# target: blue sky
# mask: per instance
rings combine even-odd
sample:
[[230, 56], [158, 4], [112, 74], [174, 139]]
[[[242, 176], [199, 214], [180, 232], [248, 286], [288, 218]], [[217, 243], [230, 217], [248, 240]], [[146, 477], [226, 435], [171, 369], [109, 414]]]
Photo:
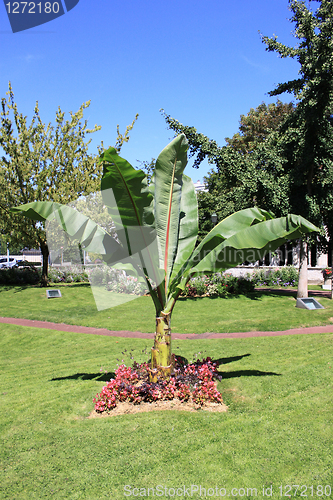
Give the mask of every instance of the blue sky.
[[[80, 0], [77, 6], [63, 16], [41, 26], [13, 34], [3, 5], [0, 9], [0, 96], [4, 97], [11, 80], [19, 111], [32, 117], [35, 101], [39, 101], [40, 113], [44, 122], [53, 121], [59, 105], [63, 111], [76, 111], [83, 102], [91, 99], [91, 104], [85, 115], [89, 125], [101, 124], [102, 130], [94, 134], [90, 151], [97, 154], [97, 145], [103, 140], [106, 147], [115, 144], [117, 123], [122, 132], [138, 112], [139, 118], [132, 131], [130, 141], [122, 148], [122, 155], [136, 167], [138, 160], [149, 160], [156, 157], [173, 136], [160, 113], [161, 108], [184, 124], [193, 126], [223, 146], [224, 138], [237, 132], [240, 116], [261, 103], [276, 101], [266, 94], [279, 83], [297, 77], [299, 66], [294, 60], [279, 59], [276, 54], [266, 52], [258, 31], [268, 36], [277, 34], [281, 42], [295, 46], [296, 40], [292, 35], [293, 25], [287, 20], [291, 17], [287, 0], [235, 0], [228, 2], [221, 0], [132, 0], [127, 2], [107, 0]], [[206, 163], [199, 171], [187, 167], [187, 173], [195, 180], [202, 179], [209, 167]], [[284, 95], [281, 100], [289, 102], [292, 96]]]

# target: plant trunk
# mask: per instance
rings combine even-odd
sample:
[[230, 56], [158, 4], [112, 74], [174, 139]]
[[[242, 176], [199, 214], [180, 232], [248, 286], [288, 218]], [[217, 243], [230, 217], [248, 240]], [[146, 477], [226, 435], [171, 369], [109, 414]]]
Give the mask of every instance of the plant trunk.
[[150, 382], [156, 382], [160, 379], [168, 379], [173, 372], [174, 366], [174, 357], [171, 353], [171, 313], [164, 315], [160, 317], [156, 317], [156, 330], [154, 340], [154, 346], [151, 351], [151, 366], [149, 372], [149, 376]]
[[43, 259], [42, 266], [42, 270], [41, 285], [42, 287], [46, 287], [48, 282], [48, 265], [49, 251], [48, 246], [46, 242], [40, 242], [40, 246], [42, 254]]
[[299, 273], [299, 277], [297, 294], [297, 298], [308, 298], [308, 279], [307, 256], [307, 242], [302, 240], [300, 242], [300, 256]]

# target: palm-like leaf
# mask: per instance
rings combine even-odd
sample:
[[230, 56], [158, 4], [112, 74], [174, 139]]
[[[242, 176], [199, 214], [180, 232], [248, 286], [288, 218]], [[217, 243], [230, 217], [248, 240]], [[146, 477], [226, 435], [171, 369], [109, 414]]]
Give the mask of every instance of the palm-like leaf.
[[[129, 162], [119, 156], [114, 148], [110, 148], [99, 157], [103, 165], [103, 175], [101, 185], [103, 200], [115, 224], [122, 227], [149, 226], [153, 226], [154, 221], [153, 208], [153, 197], [149, 190], [145, 173], [141, 170], [137, 170], [132, 167]], [[108, 195], [110, 189], [112, 190], [114, 197]]]
[[318, 230], [315, 226], [300, 216], [291, 214], [286, 217], [275, 219], [270, 219], [256, 224], [240, 230], [216, 246], [191, 269], [192, 273], [208, 272], [209, 273], [223, 270], [234, 267], [245, 261], [254, 262], [263, 258], [267, 252], [276, 250], [280, 246], [290, 240], [296, 239], [301, 237], [308, 232]]
[[179, 233], [177, 251], [170, 278], [170, 284], [175, 280], [181, 271], [182, 268], [191, 256], [195, 247], [198, 233], [198, 207], [194, 185], [190, 177], [183, 175], [182, 193], [180, 206], [179, 227]]
[[155, 172], [153, 180], [154, 200], [155, 229], [157, 233], [159, 252], [159, 266], [165, 271], [165, 292], [167, 291], [170, 278], [177, 252], [179, 239], [181, 204], [183, 181], [182, 175], [187, 162], [187, 151], [188, 145], [185, 136], [182, 134], [174, 139], [160, 154], [156, 162]]
[[[120, 157], [114, 148], [110, 148], [99, 157], [103, 167], [103, 174], [101, 185], [103, 200], [116, 226], [118, 238], [131, 255], [136, 254], [137, 263], [142, 269], [145, 275], [150, 277], [157, 286], [157, 292], [151, 290], [155, 305], [161, 310], [164, 300], [160, 285], [164, 277], [158, 269], [158, 253], [155, 247], [156, 239], [156, 232], [154, 228], [153, 197], [148, 187], [146, 176], [143, 171], [134, 169], [127, 160]], [[145, 254], [145, 258], [142, 258], [142, 250]]]
[[34, 220], [45, 222], [46, 221], [57, 220], [61, 227], [73, 240], [77, 240], [86, 250], [102, 254], [105, 260], [117, 261], [128, 256], [128, 252], [110, 235], [103, 229], [89, 218], [71, 207], [57, 203], [44, 201], [46, 202], [33, 202], [10, 209], [14, 213], [20, 213]]

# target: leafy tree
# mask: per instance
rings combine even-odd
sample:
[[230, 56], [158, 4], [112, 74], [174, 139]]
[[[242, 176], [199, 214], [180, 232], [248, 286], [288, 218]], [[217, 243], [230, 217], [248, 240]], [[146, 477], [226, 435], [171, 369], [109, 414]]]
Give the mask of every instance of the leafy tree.
[[[98, 190], [101, 172], [101, 168], [94, 157], [87, 152], [91, 140], [86, 140], [86, 136], [101, 129], [97, 125], [92, 129], [88, 129], [87, 121], [82, 122], [84, 110], [90, 105], [90, 101], [82, 104], [77, 112], [70, 112], [70, 120], [65, 120], [65, 114], [59, 107], [56, 113], [55, 125], [43, 123], [40, 116], [38, 102], [36, 102], [33, 117], [29, 125], [26, 117], [19, 113], [10, 82], [7, 97], [1, 99], [0, 145], [3, 154], [0, 159], [0, 205], [1, 211], [0, 230], [10, 241], [14, 245], [22, 248], [26, 246], [33, 248], [40, 247], [43, 257], [42, 284], [46, 285], [47, 279], [49, 250], [47, 245], [44, 224], [12, 216], [10, 209], [14, 204], [50, 200], [66, 204], [82, 195]], [[127, 129], [123, 137], [119, 132], [116, 145], [119, 152], [122, 143], [128, 141], [128, 132], [133, 127], [134, 122]]]
[[203, 134], [197, 132], [195, 128], [182, 125], [176, 120], [164, 113], [164, 117], [169, 127], [177, 133], [185, 133], [189, 138], [189, 145], [190, 155], [195, 158], [193, 167], [198, 167], [205, 158], [216, 167], [204, 178], [209, 191], [198, 193], [199, 213], [199, 241], [203, 238], [212, 227], [211, 216], [212, 212], [217, 212], [219, 221], [236, 211], [256, 205], [272, 211], [278, 216], [286, 215], [289, 211], [288, 176], [284, 174], [283, 167], [285, 160], [282, 154], [282, 148], [277, 132], [280, 126], [295, 109], [292, 103], [287, 104], [277, 101], [277, 103], [267, 105], [263, 103], [255, 109], [251, 109], [247, 115], [242, 115], [240, 121], [240, 132], [236, 133], [231, 139], [227, 138], [228, 146], [219, 147], [217, 143]]
[[271, 132], [278, 130], [279, 127], [294, 110], [295, 106], [292, 102], [288, 103], [284, 103], [278, 99], [277, 103], [273, 103], [267, 104], [263, 102], [255, 109], [251, 108], [247, 115], [241, 115], [239, 130], [232, 138], [226, 138], [227, 145], [232, 146], [235, 150], [245, 154], [249, 153], [255, 150], [257, 146], [265, 141]]
[[[300, 41], [296, 47], [289, 47], [277, 41], [277, 37], [262, 37], [268, 51], [274, 51], [282, 58], [291, 57], [300, 63], [299, 78], [278, 85], [276, 89], [270, 92], [270, 96], [278, 96], [288, 91], [299, 101], [293, 112], [287, 113], [287, 117], [278, 124], [278, 128], [266, 137], [264, 132], [258, 134], [257, 139], [265, 137], [264, 142], [256, 141], [254, 131], [261, 131], [254, 121], [260, 117], [260, 109], [247, 115], [247, 120], [241, 120], [241, 132], [228, 142], [235, 149], [222, 148], [192, 127], [186, 127], [165, 114], [166, 121], [173, 130], [186, 133], [189, 137], [191, 154], [196, 155], [194, 166], [198, 166], [205, 157], [217, 166], [218, 176], [214, 175], [214, 181], [222, 181], [221, 197], [223, 206], [228, 206], [233, 199], [237, 205], [243, 194], [244, 206], [248, 206], [251, 200], [266, 208], [270, 208], [278, 214], [291, 211], [302, 215], [321, 227], [326, 226], [326, 233], [322, 232], [320, 240], [323, 248], [327, 247], [327, 236], [329, 242], [328, 246], [332, 249], [333, 223], [333, 130], [332, 125], [333, 101], [333, 3], [329, 0], [320, 0], [318, 8], [314, 11], [309, 10], [303, 1], [290, 0], [291, 22], [295, 23], [295, 37]], [[307, 296], [307, 251], [305, 241], [301, 248], [301, 263], [298, 296]], [[251, 154], [244, 154], [251, 150]]]
[[[290, 203], [292, 210], [308, 218], [319, 226], [326, 225], [326, 234], [320, 239], [324, 247], [326, 243], [326, 235], [332, 242], [333, 230], [333, 131], [330, 118], [333, 111], [333, 3], [329, 0], [320, 0], [318, 8], [314, 11], [309, 10], [302, 1], [290, 0], [290, 9], [293, 14], [291, 20], [295, 25], [294, 35], [300, 42], [293, 48], [278, 42], [277, 37], [262, 37], [266, 50], [275, 52], [282, 58], [292, 58], [300, 63], [299, 78], [280, 84], [269, 95], [274, 96], [287, 92], [293, 94], [299, 103], [282, 128], [281, 132], [284, 146], [284, 154], [287, 160], [285, 167], [290, 179]], [[300, 279], [298, 296], [307, 296], [307, 280], [306, 245], [302, 244], [301, 269], [304, 273]]]
[[212, 273], [233, 267], [246, 260], [253, 262], [263, 257], [266, 252], [273, 250], [289, 239], [299, 238], [303, 234], [318, 229], [300, 216], [290, 215], [276, 219], [267, 211], [256, 208], [250, 208], [235, 213], [217, 224], [196, 248], [198, 229], [198, 212], [196, 195], [192, 180], [183, 173], [187, 162], [187, 138], [181, 133], [158, 156], [151, 181], [148, 187], [147, 178], [142, 170], [136, 170], [112, 148], [102, 154], [103, 174], [101, 186], [104, 201], [115, 224], [117, 232], [117, 240], [77, 210], [51, 202], [33, 203], [13, 208], [12, 212], [26, 215], [36, 220], [56, 219], [71, 238], [78, 239], [87, 250], [98, 251], [107, 263], [132, 272], [145, 279], [156, 310], [156, 330], [151, 361], [151, 381], [170, 375], [173, 369], [171, 345], [171, 314], [179, 296], [193, 276]]

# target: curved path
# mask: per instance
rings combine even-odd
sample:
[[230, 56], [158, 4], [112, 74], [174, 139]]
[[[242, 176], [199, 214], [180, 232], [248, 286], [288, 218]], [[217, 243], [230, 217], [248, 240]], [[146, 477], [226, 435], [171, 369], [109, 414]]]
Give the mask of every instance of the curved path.
[[[71, 325], [60, 323], [55, 323], [44, 321], [40, 321], [12, 318], [0, 317], [0, 323], [11, 324], [22, 326], [30, 327], [51, 329], [59, 331], [82, 333], [88, 334], [109, 336], [146, 339], [153, 339], [154, 333], [148, 333], [125, 331], [112, 331], [105, 329]], [[324, 326], [302, 328], [298, 328], [282, 331], [256, 331], [232, 333], [214, 333], [208, 332], [200, 334], [186, 334], [172, 333], [173, 339], [211, 339], [234, 338], [242, 338], [268, 336], [297, 335], [302, 334], [333, 333], [333, 323], [332, 325]]]

